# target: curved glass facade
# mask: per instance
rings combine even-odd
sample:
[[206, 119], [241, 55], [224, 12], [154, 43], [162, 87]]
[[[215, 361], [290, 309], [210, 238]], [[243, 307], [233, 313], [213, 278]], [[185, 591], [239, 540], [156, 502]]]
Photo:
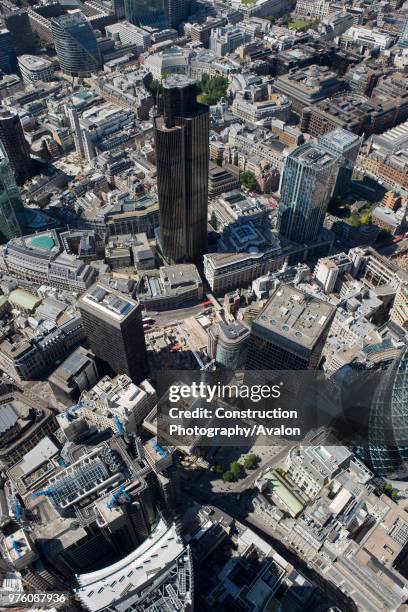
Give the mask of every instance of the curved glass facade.
[[385, 372], [382, 380], [375, 393], [370, 413], [368, 433], [369, 437], [368, 454], [368, 459], [374, 471], [378, 474], [383, 476], [387, 475], [394, 478], [407, 478], [408, 472], [408, 349], [405, 349], [401, 356], [390, 369]]
[[62, 71], [71, 76], [86, 76], [99, 69], [102, 64], [101, 55], [94, 32], [90, 24], [80, 12], [52, 19], [52, 31], [55, 47], [60, 65]]
[[20, 194], [13, 175], [8, 158], [0, 147], [0, 241], [4, 242], [21, 235], [24, 230], [24, 207], [20, 197]]

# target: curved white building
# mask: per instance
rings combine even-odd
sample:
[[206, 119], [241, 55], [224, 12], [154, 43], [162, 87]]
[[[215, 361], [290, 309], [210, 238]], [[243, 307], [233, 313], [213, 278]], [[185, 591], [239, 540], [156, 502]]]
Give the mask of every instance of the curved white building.
[[119, 561], [98, 571], [77, 575], [79, 586], [75, 594], [85, 609], [96, 612], [108, 608], [113, 610], [150, 609], [150, 604], [164, 604], [167, 598], [169, 609], [176, 609], [180, 612], [186, 612], [192, 609], [193, 587], [192, 564], [189, 551], [184, 545], [178, 535], [174, 524], [168, 527], [162, 518], [152, 533], [139, 547]]
[[18, 62], [24, 83], [28, 84], [39, 81], [46, 82], [52, 81], [54, 77], [54, 70], [52, 62], [44, 58], [32, 55], [22, 55], [18, 57]]

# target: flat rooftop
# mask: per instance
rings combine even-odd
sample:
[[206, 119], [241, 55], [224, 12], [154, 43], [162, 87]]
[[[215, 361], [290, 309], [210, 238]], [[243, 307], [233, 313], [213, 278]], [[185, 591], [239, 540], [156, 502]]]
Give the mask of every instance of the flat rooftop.
[[322, 147], [310, 143], [301, 146], [294, 150], [290, 155], [292, 159], [296, 158], [298, 162], [306, 166], [314, 166], [320, 169], [333, 165], [337, 161], [337, 157]]
[[[165, 89], [180, 88], [187, 87], [196, 83], [196, 81], [185, 75], [181, 74], [173, 74], [168, 76], [163, 80], [162, 84]], [[172, 47], [161, 52], [166, 55], [177, 55], [182, 51], [177, 47]]]
[[256, 324], [301, 346], [310, 349], [314, 346], [330, 321], [335, 310], [332, 305], [305, 293], [289, 285], [282, 285], [277, 288], [256, 320]]
[[44, 58], [32, 55], [23, 55], [18, 58], [20, 64], [29, 69], [37, 70], [49, 68], [52, 64], [49, 60]]
[[122, 321], [123, 320], [138, 307], [138, 303], [122, 294], [106, 286], [96, 282], [80, 299], [80, 304], [88, 306], [98, 312], [118, 321]]

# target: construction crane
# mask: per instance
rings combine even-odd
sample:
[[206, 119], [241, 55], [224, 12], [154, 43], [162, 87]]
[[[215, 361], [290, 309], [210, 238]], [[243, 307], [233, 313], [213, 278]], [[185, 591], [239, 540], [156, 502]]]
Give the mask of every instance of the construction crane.
[[81, 400], [80, 399], [78, 403], [73, 405], [69, 408], [63, 413], [69, 419], [67, 420], [72, 420], [76, 417], [76, 412], [82, 408], [84, 404], [85, 403]]
[[21, 558], [22, 556], [20, 549], [20, 544], [14, 539], [13, 538], [12, 544], [13, 548], [15, 551], [18, 558]]
[[126, 432], [122, 423], [117, 415], [115, 415], [114, 418], [115, 423], [118, 430], [119, 435], [124, 436]]
[[22, 518], [22, 514], [23, 514], [21, 505], [19, 500], [17, 496], [15, 494], [14, 499], [14, 510], [16, 519], [18, 520]]
[[168, 457], [168, 453], [160, 446], [156, 439], [153, 439], [152, 441], [152, 445], [155, 450], [165, 459]]
[[129, 494], [126, 490], [124, 484], [122, 484], [117, 491], [113, 494], [110, 502], [108, 502], [107, 507], [110, 511], [120, 503], [120, 497], [123, 495], [127, 501], [131, 501], [131, 498]]
[[44, 489], [31, 494], [33, 498], [34, 498], [42, 496], [50, 496], [54, 494], [55, 493], [55, 489], [51, 488], [47, 488], [49, 489]]
[[214, 364], [215, 360], [213, 360], [207, 364], [206, 363], [205, 365], [200, 356], [191, 343], [188, 334], [184, 331], [180, 325], [178, 323], [177, 328], [181, 336], [183, 337], [189, 348], [193, 354], [202, 371], [204, 371], [209, 370], [212, 365]]

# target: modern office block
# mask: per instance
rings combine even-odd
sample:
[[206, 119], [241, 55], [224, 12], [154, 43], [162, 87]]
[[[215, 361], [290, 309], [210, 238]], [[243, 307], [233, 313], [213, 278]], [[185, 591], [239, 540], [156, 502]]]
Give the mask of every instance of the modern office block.
[[197, 89], [195, 81], [182, 75], [173, 75], [163, 80], [163, 92], [161, 101], [161, 114], [154, 121], [160, 218], [160, 242], [165, 259], [172, 263], [196, 261], [205, 253], [207, 246], [209, 140], [209, 107], [199, 104], [196, 99]]
[[26, 10], [17, 10], [4, 16], [4, 22], [11, 35], [12, 45], [17, 56], [23, 54], [35, 52], [35, 43], [33, 34], [28, 14]]
[[321, 354], [335, 310], [333, 306], [289, 285], [280, 285], [275, 291], [259, 315], [252, 323], [250, 343], [248, 349], [247, 368], [253, 370], [302, 370], [317, 369]]
[[362, 137], [341, 128], [339, 128], [320, 137], [319, 144], [327, 150], [335, 155], [340, 155], [340, 165], [333, 193], [334, 197], [339, 197], [345, 195], [350, 188], [350, 184], [354, 168], [360, 149], [362, 142]]
[[31, 176], [32, 172], [32, 161], [30, 157], [30, 150], [29, 145], [25, 138], [21, 122], [18, 114], [14, 114], [7, 110], [0, 110], [0, 140], [10, 163], [11, 168], [14, 174], [17, 184], [21, 184]]
[[0, 70], [7, 74], [15, 74], [18, 70], [18, 65], [17, 60], [16, 53], [12, 44], [12, 40], [11, 33], [5, 28], [0, 28]]
[[25, 223], [25, 216], [24, 207], [20, 197], [19, 191], [14, 178], [9, 161], [2, 147], [0, 145], [0, 241], [6, 241], [23, 234]]
[[307, 242], [315, 240], [321, 232], [329, 200], [332, 194], [338, 172], [339, 158], [320, 146], [311, 143], [307, 143], [297, 148], [287, 157], [283, 173], [282, 181], [278, 223], [280, 233], [287, 238], [295, 242]]
[[52, 19], [52, 31], [55, 47], [62, 72], [71, 76], [87, 76], [99, 69], [102, 64], [101, 54], [98, 46], [95, 34], [90, 24], [80, 11], [60, 16]]
[[215, 359], [217, 367], [226, 368], [230, 370], [235, 370], [244, 367], [246, 360], [248, 346], [250, 337], [250, 333], [248, 327], [240, 321], [234, 321], [229, 324], [221, 322], [210, 327], [208, 331], [208, 352], [212, 359]]
[[79, 308], [90, 347], [94, 354], [109, 365], [115, 373], [125, 373], [136, 383], [144, 379], [147, 371], [147, 361], [141, 309], [139, 302], [135, 301], [120, 293], [96, 282], [79, 300]]

